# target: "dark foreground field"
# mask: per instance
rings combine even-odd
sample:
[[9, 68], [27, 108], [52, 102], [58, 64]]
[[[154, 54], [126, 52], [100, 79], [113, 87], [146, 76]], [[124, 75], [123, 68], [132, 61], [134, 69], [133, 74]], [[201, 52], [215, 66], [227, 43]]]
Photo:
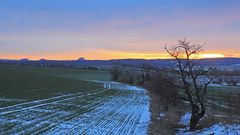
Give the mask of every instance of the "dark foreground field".
[[[89, 90], [100, 88], [99, 84], [87, 82], [82, 80], [83, 79], [99, 80], [100, 79], [105, 80], [109, 80], [110, 77], [108, 73], [109, 72], [99, 71], [82, 70], [76, 69], [55, 68], [35, 67], [18, 66], [6, 65], [0, 65], [0, 97], [2, 97], [0, 107], [6, 106], [14, 104], [25, 101], [29, 101], [34, 100], [51, 97], [56, 95], [63, 94], [83, 92]], [[11, 102], [6, 99], [12, 100]]]

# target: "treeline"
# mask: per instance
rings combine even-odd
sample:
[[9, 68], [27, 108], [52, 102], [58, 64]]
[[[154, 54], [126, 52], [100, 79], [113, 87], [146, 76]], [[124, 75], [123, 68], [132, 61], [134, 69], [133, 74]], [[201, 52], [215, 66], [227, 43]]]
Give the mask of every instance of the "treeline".
[[240, 82], [240, 70], [226, 71], [228, 70], [221, 70], [213, 69], [212, 72], [213, 77], [214, 75], [213, 83], [220, 84], [224, 84], [224, 83], [228, 85], [229, 86], [237, 86]]

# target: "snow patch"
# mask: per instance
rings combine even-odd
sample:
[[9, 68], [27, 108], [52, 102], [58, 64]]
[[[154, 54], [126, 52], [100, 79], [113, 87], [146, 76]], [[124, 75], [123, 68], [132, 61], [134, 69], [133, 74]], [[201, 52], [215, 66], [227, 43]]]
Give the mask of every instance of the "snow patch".
[[182, 124], [188, 126], [190, 123], [191, 113], [190, 112], [186, 112], [182, 117], [181, 115], [181, 118], [178, 124]]
[[21, 102], [26, 100], [20, 99], [18, 99], [14, 98], [10, 99], [3, 97], [0, 98], [0, 103], [1, 101], [6, 102]]
[[240, 124], [224, 125], [220, 123], [218, 124], [212, 125], [211, 127], [202, 129], [203, 130], [199, 130], [192, 132], [180, 132], [176, 134], [187, 135], [212, 135], [210, 134], [219, 135], [239, 135], [240, 133]]
[[149, 107], [150, 109], [149, 105], [150, 107], [149, 102], [150, 98], [148, 96], [147, 100], [148, 100], [147, 106], [146, 104], [143, 108], [145, 110], [141, 112], [143, 112], [141, 117], [140, 118], [139, 122], [138, 123], [135, 131], [134, 134], [139, 135], [145, 135], [147, 134], [147, 130], [149, 125], [151, 115], [150, 117]]
[[146, 91], [146, 90], [140, 87], [130, 85], [122, 83], [109, 81], [104, 81], [92, 80], [88, 80], [86, 81], [90, 81], [103, 84], [103, 87], [107, 89], [123, 90], [130, 90], [135, 91], [139, 91], [143, 92], [141, 91]]
[[162, 114], [161, 112], [159, 116], [162, 117], [166, 116], [166, 113], [162, 112]]

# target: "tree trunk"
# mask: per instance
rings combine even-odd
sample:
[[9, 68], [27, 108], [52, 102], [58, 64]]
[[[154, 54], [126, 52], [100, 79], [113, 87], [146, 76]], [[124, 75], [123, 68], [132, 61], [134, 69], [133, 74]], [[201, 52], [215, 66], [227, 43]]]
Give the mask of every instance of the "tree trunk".
[[193, 131], [196, 127], [198, 123], [199, 120], [203, 117], [205, 113], [205, 109], [203, 108], [197, 107], [199, 106], [195, 106], [193, 107], [192, 108], [192, 112], [190, 122], [190, 131]]
[[194, 129], [197, 125], [198, 121], [197, 117], [192, 113], [190, 121], [190, 131], [194, 130]]

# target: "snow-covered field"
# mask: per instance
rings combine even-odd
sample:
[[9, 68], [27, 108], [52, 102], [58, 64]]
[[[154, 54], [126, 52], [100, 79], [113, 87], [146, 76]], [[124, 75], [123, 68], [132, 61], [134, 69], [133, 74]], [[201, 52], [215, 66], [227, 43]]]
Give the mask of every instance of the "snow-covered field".
[[239, 135], [240, 133], [240, 124], [225, 125], [220, 123], [219, 124], [215, 124], [210, 127], [202, 129], [203, 130], [198, 130], [193, 132], [189, 132], [189, 122], [191, 115], [191, 113], [190, 112], [186, 112], [181, 118], [179, 122], [179, 124], [182, 124], [188, 127], [184, 128], [182, 128], [178, 129], [177, 135]]
[[[109, 82], [97, 82], [103, 84], [103, 88], [75, 94], [67, 94], [42, 100], [27, 102], [11, 106], [0, 108], [0, 133], [3, 134], [73, 134], [71, 135], [80, 134], [88, 134], [92, 135], [101, 134], [135, 134], [139, 135], [147, 133], [148, 125], [150, 121], [149, 102], [149, 98], [146, 90], [138, 87], [119, 83]], [[111, 91], [115, 91], [114, 95], [110, 96], [104, 96], [104, 93]]]

